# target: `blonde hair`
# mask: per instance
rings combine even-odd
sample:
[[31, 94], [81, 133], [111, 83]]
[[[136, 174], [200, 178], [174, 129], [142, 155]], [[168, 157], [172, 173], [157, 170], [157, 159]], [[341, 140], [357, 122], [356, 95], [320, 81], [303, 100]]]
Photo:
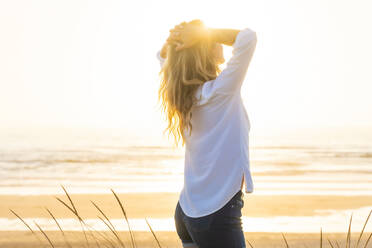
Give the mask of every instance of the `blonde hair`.
[[[213, 53], [213, 47], [217, 44], [207, 38], [198, 42], [191, 47], [183, 49], [179, 51], [175, 50], [176, 44], [169, 44], [167, 48], [167, 57], [159, 73], [160, 79], [160, 87], [158, 93], [158, 100], [161, 100], [161, 106], [167, 118], [168, 125], [164, 132], [169, 131], [169, 134], [173, 134], [176, 146], [182, 137], [182, 147], [185, 143], [184, 131], [189, 126], [191, 135], [192, 127], [191, 120], [192, 116], [191, 109], [196, 100], [195, 93], [199, 86], [207, 81], [215, 79], [221, 71]], [[197, 19], [189, 22], [189, 24], [205, 26], [201, 20]]]

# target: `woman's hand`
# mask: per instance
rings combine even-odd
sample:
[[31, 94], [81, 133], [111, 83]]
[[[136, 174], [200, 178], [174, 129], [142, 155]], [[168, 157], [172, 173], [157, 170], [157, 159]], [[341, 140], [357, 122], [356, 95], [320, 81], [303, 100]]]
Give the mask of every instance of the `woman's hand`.
[[207, 33], [207, 29], [201, 26], [197, 25], [189, 24], [184, 22], [179, 25], [175, 26], [175, 28], [170, 30], [171, 33], [167, 40], [167, 43], [171, 44], [172, 43], [177, 45], [176, 47], [176, 51], [180, 51], [181, 50], [192, 46], [203, 38]]
[[178, 25], [176, 25], [173, 29], [169, 30], [170, 32], [170, 34], [166, 41], [162, 47], [161, 52], [160, 54], [162, 58], [166, 58], [167, 56], [167, 48], [169, 44], [173, 43], [181, 45], [179, 44], [182, 44], [174, 40], [177, 35], [175, 33], [176, 30], [180, 30], [180, 29], [184, 28], [184, 26], [188, 23], [184, 22], [183, 22]]

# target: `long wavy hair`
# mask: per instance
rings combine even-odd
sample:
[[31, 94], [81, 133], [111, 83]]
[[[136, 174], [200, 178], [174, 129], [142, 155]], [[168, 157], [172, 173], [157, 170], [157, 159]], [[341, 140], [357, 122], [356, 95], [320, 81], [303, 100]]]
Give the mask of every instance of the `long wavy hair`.
[[[182, 147], [185, 143], [185, 138], [184, 131], [189, 128], [191, 136], [192, 128], [191, 120], [192, 116], [191, 108], [197, 100], [195, 96], [197, 88], [207, 81], [215, 79], [221, 70], [213, 52], [216, 43], [207, 38], [193, 45], [192, 47], [186, 48], [179, 51], [175, 51], [176, 45], [170, 43], [167, 47], [167, 57], [159, 73], [160, 79], [160, 87], [158, 93], [158, 101], [161, 100], [161, 106], [167, 118], [168, 125], [163, 134], [168, 131], [168, 135], [173, 134], [176, 146], [178, 146], [178, 142], [182, 137]], [[197, 19], [189, 22], [188, 24], [199, 25], [205, 27], [201, 20]]]

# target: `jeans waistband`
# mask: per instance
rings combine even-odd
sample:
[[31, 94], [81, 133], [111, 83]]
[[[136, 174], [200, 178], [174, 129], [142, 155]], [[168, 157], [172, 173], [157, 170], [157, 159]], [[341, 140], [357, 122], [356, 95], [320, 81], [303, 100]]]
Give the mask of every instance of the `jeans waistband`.
[[232, 198], [232, 200], [238, 199], [242, 199], [243, 194], [242, 190], [239, 190]]

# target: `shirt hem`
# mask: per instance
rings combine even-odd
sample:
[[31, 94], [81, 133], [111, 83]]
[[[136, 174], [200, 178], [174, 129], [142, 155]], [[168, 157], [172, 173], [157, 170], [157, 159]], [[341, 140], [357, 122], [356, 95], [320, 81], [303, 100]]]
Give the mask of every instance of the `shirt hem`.
[[179, 199], [179, 203], [182, 209], [186, 216], [193, 218], [195, 218], [207, 216], [212, 214], [218, 211], [224, 207], [233, 197], [236, 194], [240, 191], [242, 191], [242, 192], [244, 191], [239, 188], [240, 189], [231, 195], [229, 197], [227, 201], [223, 203], [224, 204], [216, 209], [213, 209], [213, 210], [206, 213], [207, 214], [199, 215], [191, 215], [187, 214], [184, 210], [184, 208], [182, 208], [182, 204], [181, 197]]

